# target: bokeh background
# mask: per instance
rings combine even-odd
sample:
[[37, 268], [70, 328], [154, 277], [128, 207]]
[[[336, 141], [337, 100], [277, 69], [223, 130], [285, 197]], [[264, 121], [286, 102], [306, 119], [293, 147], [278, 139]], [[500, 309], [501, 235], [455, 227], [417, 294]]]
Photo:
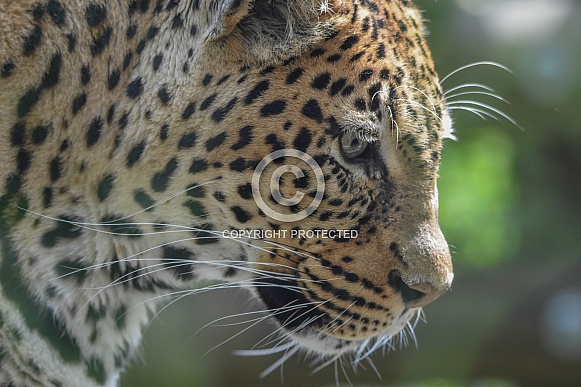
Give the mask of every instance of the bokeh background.
[[[494, 61], [510, 67], [512, 74], [490, 65], [469, 68], [447, 79], [443, 86], [448, 90], [466, 83], [479, 83], [491, 87], [511, 104], [483, 95], [458, 96], [452, 100], [472, 99], [501, 109], [517, 121], [517, 126], [504, 118], [483, 120], [467, 111], [453, 110], [458, 142], [447, 142], [439, 180], [441, 225], [454, 253], [455, 279], [452, 291], [425, 309], [427, 323], [420, 322], [416, 329], [417, 343], [373, 358], [382, 379], [371, 369], [346, 372], [352, 384], [359, 386], [581, 386], [581, 22], [581, 0], [415, 0], [428, 21], [429, 39], [439, 73], [443, 76], [464, 65], [481, 61]], [[221, 321], [202, 329], [207, 324], [229, 313], [242, 313], [257, 309], [244, 292], [225, 290], [185, 298], [173, 304], [156, 317], [146, 333], [142, 356], [121, 380], [121, 387], [174, 386], [335, 386], [335, 370], [331, 367], [310, 376], [309, 359], [296, 357], [262, 380], [258, 375], [279, 357], [242, 357], [231, 354], [236, 349], [250, 349], [272, 331], [272, 325], [259, 324], [236, 336], [246, 325], [222, 326], [245, 319]], [[339, 368], [340, 385], [350, 384]]]

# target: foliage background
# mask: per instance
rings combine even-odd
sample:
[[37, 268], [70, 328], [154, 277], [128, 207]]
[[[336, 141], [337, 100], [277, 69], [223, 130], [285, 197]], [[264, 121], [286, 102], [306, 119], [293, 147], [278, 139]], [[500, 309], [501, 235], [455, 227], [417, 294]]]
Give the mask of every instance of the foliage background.
[[[428, 324], [420, 322], [416, 329], [418, 343], [374, 359], [382, 380], [371, 370], [347, 373], [354, 385], [433, 386], [574, 386], [581, 382], [581, 22], [581, 2], [573, 0], [416, 0], [417, 5], [424, 10], [430, 32], [429, 40], [439, 73], [444, 75], [466, 64], [484, 60], [496, 61], [513, 69], [511, 74], [490, 66], [479, 66], [456, 74], [444, 83], [446, 89], [469, 82], [485, 83], [509, 101], [509, 105], [484, 96], [470, 97], [500, 108], [518, 121], [520, 128], [503, 119], [484, 121], [469, 113], [455, 110], [454, 117], [459, 142], [448, 142], [443, 157], [439, 185], [442, 229], [453, 249], [456, 276], [452, 291], [425, 309]], [[294, 358], [262, 380], [257, 376], [278, 358], [243, 358], [232, 355], [234, 349], [249, 349], [271, 331], [271, 325], [258, 325], [213, 350], [215, 345], [234, 336], [241, 326], [200, 328], [227, 313], [241, 313], [254, 309], [243, 292], [219, 291], [178, 301], [159, 315], [147, 330], [143, 356], [122, 379], [121, 386], [281, 386], [319, 386], [336, 385], [333, 366], [309, 377], [308, 361]], [[350, 384], [339, 369], [342, 386]]]

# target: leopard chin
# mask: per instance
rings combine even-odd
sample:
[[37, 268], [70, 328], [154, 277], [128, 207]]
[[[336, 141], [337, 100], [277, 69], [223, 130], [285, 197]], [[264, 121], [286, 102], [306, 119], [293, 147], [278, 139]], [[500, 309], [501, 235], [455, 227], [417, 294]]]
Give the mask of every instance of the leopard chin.
[[[304, 351], [311, 355], [318, 355], [328, 358], [336, 358], [348, 354], [354, 355], [351, 361], [355, 364], [386, 346], [390, 349], [394, 348], [392, 342], [400, 335], [406, 335], [404, 330], [407, 326], [412, 337], [415, 324], [411, 323], [415, 316], [420, 317], [422, 309], [402, 307], [395, 316], [390, 316], [391, 323], [372, 333], [358, 331], [353, 337], [338, 333], [344, 323], [337, 326], [333, 322], [341, 317], [341, 313], [334, 319], [329, 316], [328, 312], [321, 308], [325, 301], [313, 302], [303, 295], [301, 289], [296, 286], [290, 286], [283, 280], [269, 279], [270, 286], [265, 284], [265, 280], [261, 280], [259, 285], [255, 287], [255, 293], [277, 324], [282, 335], [290, 340], [287, 346]], [[366, 321], [367, 317], [359, 317]], [[343, 313], [349, 313], [347, 309]]]

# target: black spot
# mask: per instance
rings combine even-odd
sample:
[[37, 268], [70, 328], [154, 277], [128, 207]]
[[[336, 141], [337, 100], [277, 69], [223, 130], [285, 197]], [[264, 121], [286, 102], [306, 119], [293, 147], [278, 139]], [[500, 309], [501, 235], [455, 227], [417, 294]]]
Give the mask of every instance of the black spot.
[[213, 120], [218, 123], [222, 121], [226, 116], [235, 106], [238, 100], [238, 98], [234, 97], [233, 99], [228, 102], [226, 106], [220, 108], [213, 112], [212, 117]]
[[323, 123], [323, 115], [319, 104], [316, 99], [311, 99], [303, 106], [302, 113], [304, 115], [307, 117], [312, 119], [319, 123]]
[[246, 183], [246, 184], [238, 186], [238, 194], [244, 199], [252, 199], [253, 196], [252, 191], [252, 186], [250, 183]]
[[19, 174], [23, 174], [29, 168], [31, 161], [31, 156], [29, 152], [24, 149], [20, 149], [16, 157], [17, 170]]
[[53, 198], [53, 192], [52, 188], [48, 187], [45, 187], [43, 191], [43, 202], [44, 208], [48, 208], [52, 206]]
[[189, 170], [190, 173], [196, 173], [204, 171], [208, 169], [208, 162], [203, 159], [194, 159], [191, 166]]
[[344, 40], [344, 41], [340, 48], [342, 49], [340, 50], [345, 50], [349, 49], [359, 42], [359, 38], [357, 35], [353, 35]]
[[331, 86], [330, 91], [329, 90], [330, 95], [334, 96], [340, 92], [346, 85], [347, 83], [347, 79], [345, 78], [340, 78], [340, 79], [334, 82]]
[[382, 69], [380, 72], [380, 78], [384, 80], [389, 80], [390, 77], [390, 73], [389, 69]]
[[279, 140], [276, 134], [273, 133], [269, 134], [265, 137], [265, 143], [271, 145], [272, 151], [280, 150], [284, 148], [286, 148], [285, 147], [284, 143]]
[[206, 189], [204, 186], [197, 184], [192, 184], [186, 189], [187, 193], [187, 196], [194, 198], [202, 198], [206, 196]]
[[238, 172], [242, 172], [250, 167], [248, 165], [245, 158], [240, 157], [231, 162], [229, 166], [231, 170]]
[[[151, 40], [155, 38], [159, 32], [159, 27], [155, 26], [151, 26], [148, 31], [146, 37], [147, 40]], [[138, 51], [139, 53], [139, 50]]]
[[312, 137], [311, 133], [308, 129], [303, 127], [295, 138], [293, 144], [294, 145], [294, 149], [299, 150], [303, 152], [306, 152], [312, 141]]
[[385, 45], [384, 43], [380, 43], [377, 49], [377, 55], [378, 59], [384, 59], [386, 55], [385, 49]]
[[188, 281], [193, 279], [193, 268], [192, 264], [187, 262], [194, 259], [194, 255], [190, 250], [183, 248], [179, 248], [171, 246], [165, 246], [163, 249], [164, 266], [174, 273], [175, 277], [180, 280]]
[[241, 223], [245, 223], [252, 219], [252, 215], [248, 212], [242, 208], [238, 206], [230, 207], [232, 211], [236, 217], [237, 221]]
[[260, 112], [263, 117], [267, 117], [275, 115], [278, 115], [283, 113], [287, 106], [287, 102], [284, 100], [276, 100], [272, 102], [263, 106], [260, 110]]
[[332, 63], [338, 62], [342, 57], [342, 55], [340, 54], [333, 54], [327, 58], [327, 62]]
[[25, 38], [23, 45], [23, 53], [26, 57], [32, 55], [40, 44], [42, 39], [42, 31], [39, 26], [35, 26], [34, 30]]
[[84, 92], [83, 94], [77, 96], [73, 99], [71, 109], [72, 107], [72, 112], [73, 114], [77, 114], [85, 105], [87, 101], [87, 96]]
[[117, 70], [112, 71], [109, 76], [108, 78], [107, 85], [108, 89], [111, 90], [115, 88], [118, 84], [120, 79], [120, 75], [121, 75], [120, 71], [116, 69]]
[[143, 90], [143, 87], [141, 77], [139, 77], [134, 80], [128, 84], [126, 91], [129, 97], [134, 99], [139, 97]]
[[208, 152], [212, 151], [217, 147], [223, 144], [227, 137], [227, 136], [226, 132], [222, 132], [206, 141], [206, 148]]
[[174, 29], [179, 29], [183, 27], [184, 23], [183, 19], [179, 16], [181, 15], [176, 15], [173, 20], [171, 28]]
[[49, 231], [45, 233], [42, 237], [41, 242], [44, 247], [50, 248], [55, 246], [59, 240], [64, 239], [75, 239], [79, 237], [82, 232], [82, 228], [73, 223], [72, 219], [70, 219], [65, 216], [61, 216], [58, 218], [63, 220], [56, 223], [56, 227]]
[[15, 67], [15, 64], [11, 61], [5, 62], [0, 73], [0, 77], [4, 78], [8, 77], [12, 74]]
[[67, 47], [69, 52], [73, 52], [76, 47], [77, 39], [76, 35], [73, 33], [68, 33], [67, 35], [66, 33], [67, 43]]
[[305, 71], [301, 68], [297, 68], [291, 72], [288, 76], [286, 80], [286, 83], [289, 84], [293, 84], [297, 82], [304, 72]]
[[19, 100], [17, 107], [17, 114], [20, 119], [25, 116], [29, 113], [39, 100], [43, 89], [36, 87], [38, 88], [32, 88], [27, 91]]
[[98, 118], [94, 118], [92, 122], [91, 122], [87, 131], [87, 147], [91, 147], [97, 143], [100, 138], [101, 133], [103, 128], [103, 122], [101, 118], [97, 117]]
[[374, 72], [373, 70], [368, 68], [368, 69], [363, 70], [359, 75], [359, 80], [360, 82], [364, 82], [368, 80], [372, 77]]
[[83, 85], [87, 85], [90, 82], [91, 76], [90, 70], [88, 66], [84, 65], [81, 68], [80, 74], [81, 74], [80, 78]]
[[202, 203], [196, 200], [189, 200], [184, 203], [184, 207], [188, 208], [191, 214], [196, 217], [206, 217], [208, 214], [205, 208]]
[[168, 90], [166, 85], [163, 85], [158, 91], [158, 97], [163, 104], [166, 105], [171, 101], [171, 96]]
[[41, 5], [37, 5], [32, 9], [28, 11], [32, 14], [32, 15], [35, 21], [39, 21], [44, 16], [45, 10]]
[[155, 72], [156, 71], [159, 69], [159, 68], [163, 60], [163, 54], [160, 53], [155, 55], [152, 61], [152, 66]]
[[58, 156], [51, 161], [49, 166], [50, 176], [51, 181], [55, 182], [57, 180], [61, 177], [62, 173], [63, 163], [60, 157]]
[[59, 1], [54, 0], [50, 0], [47, 5], [47, 12], [49, 16], [56, 25], [60, 27], [65, 23], [66, 16], [66, 12], [62, 6]]
[[32, 137], [32, 143], [36, 145], [40, 145], [44, 143], [48, 135], [51, 128], [51, 126], [49, 125], [40, 125], [33, 129], [31, 139]]
[[267, 66], [267, 67], [263, 69], [260, 73], [260, 75], [265, 76], [273, 72], [277, 68], [274, 66]]
[[86, 20], [90, 27], [95, 27], [102, 23], [106, 19], [107, 15], [107, 11], [105, 7], [106, 6], [94, 4], [90, 4], [85, 11], [85, 16]]
[[254, 127], [250, 125], [248, 125], [239, 129], [239, 141], [235, 144], [231, 146], [231, 149], [235, 150], [239, 150], [241, 149], [252, 142], [253, 138], [252, 133], [252, 131]]
[[43, 78], [42, 83], [42, 88], [49, 89], [53, 87], [58, 83], [62, 62], [62, 54], [58, 53], [52, 56], [52, 58], [48, 69]]
[[168, 138], [169, 134], [169, 125], [165, 124], [161, 127], [160, 131], [159, 136], [162, 141], [164, 141]]
[[192, 148], [195, 144], [197, 140], [197, 134], [194, 132], [190, 132], [190, 133], [183, 135], [178, 144], [178, 148], [181, 150], [182, 149], [187, 149]]
[[341, 93], [341, 94], [343, 97], [347, 97], [351, 95], [355, 89], [356, 88], [352, 85], [349, 85], [345, 87]]
[[365, 100], [361, 98], [357, 98], [354, 103], [355, 108], [359, 111], [364, 111], [367, 109], [366, 102]]
[[214, 198], [219, 202], [225, 202], [226, 200], [226, 198], [224, 194], [220, 191], [216, 191], [213, 195]]
[[116, 105], [114, 104], [112, 104], [109, 108], [107, 114], [107, 124], [112, 124], [115, 118], [116, 109]]
[[326, 51], [325, 49], [321, 48], [316, 48], [318, 49], [314, 49], [310, 54], [310, 57], [314, 57], [312, 58], [323, 56]]
[[118, 124], [118, 126], [120, 130], [124, 130], [128, 124], [129, 118], [129, 114], [130, 113], [126, 112], [120, 117]]
[[202, 81], [202, 85], [204, 86], [208, 86], [212, 80], [214, 75], [208, 74], [207, 73]]
[[200, 110], [203, 110], [201, 111], [208, 109], [214, 102], [217, 96], [217, 94], [213, 94], [205, 99], [201, 104], [200, 106]]
[[153, 211], [155, 203], [156, 203], [151, 197], [151, 196], [146, 193], [144, 189], [140, 189], [136, 191], [135, 192], [134, 197], [134, 201], [141, 206], [144, 210], [148, 212]]
[[224, 76], [220, 79], [219, 80], [216, 85], [218, 86], [223, 84], [225, 82], [230, 78], [230, 75], [228, 74]]
[[126, 32], [126, 37], [129, 39], [131, 39], [136, 35], [137, 31], [138, 28], [136, 24], [130, 24]]
[[355, 62], [359, 60], [365, 55], [366, 51], [364, 50], [361, 51], [353, 55], [349, 60], [351, 63]]
[[162, 192], [167, 190], [170, 180], [173, 174], [178, 168], [178, 162], [176, 157], [167, 162], [164, 172], [156, 173], [152, 179], [151, 184], [152, 189], [156, 192]]
[[12, 127], [11, 132], [11, 144], [14, 146], [21, 146], [25, 144], [26, 129], [25, 125], [21, 123], [17, 123]]
[[126, 164], [128, 168], [131, 168], [141, 157], [144, 151], [146, 146], [146, 142], [142, 142], [134, 146], [128, 154], [126, 160]]
[[98, 36], [94, 38], [92, 44], [91, 42], [90, 48], [92, 55], [95, 56], [101, 54], [105, 49], [109, 45], [113, 31], [113, 27], [108, 27]]
[[102, 202], [108, 198], [112, 190], [114, 185], [115, 178], [114, 176], [109, 174], [109, 175], [104, 176], [98, 184], [97, 189], [97, 196], [100, 202]]
[[314, 78], [313, 82], [311, 83], [311, 87], [315, 89], [321, 90], [326, 88], [329, 84], [331, 80], [331, 76], [330, 73], [326, 72], [321, 74], [320, 74]]
[[270, 83], [268, 80], [263, 80], [256, 85], [247, 95], [244, 100], [244, 104], [248, 105], [255, 101], [256, 99], [260, 97], [268, 90]]

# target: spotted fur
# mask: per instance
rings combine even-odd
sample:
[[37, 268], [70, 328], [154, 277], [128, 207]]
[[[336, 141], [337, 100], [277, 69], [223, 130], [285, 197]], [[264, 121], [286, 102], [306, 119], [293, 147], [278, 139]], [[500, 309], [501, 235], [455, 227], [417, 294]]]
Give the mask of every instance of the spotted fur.
[[[421, 16], [408, 0], [110, 0], [0, 0], [0, 384], [15, 386], [112, 386], [135, 353], [155, 298], [207, 279], [238, 283], [271, 309], [284, 334], [301, 348], [332, 357], [359, 350], [373, 339], [395, 336], [421, 307], [449, 289], [453, 275], [448, 248], [438, 226], [436, 180], [443, 139], [449, 131], [445, 100], [424, 38]], [[310, 155], [322, 168], [326, 187], [320, 207], [303, 221], [286, 223], [267, 217], [252, 198], [252, 173], [261, 159], [279, 149], [297, 149]], [[358, 231], [358, 238], [275, 238], [234, 240], [222, 237], [222, 229], [294, 230], [339, 229]], [[299, 190], [309, 199], [317, 196], [317, 179], [309, 172], [300, 179], [282, 178], [280, 189], [286, 198]], [[364, 154], [349, 160], [339, 143], [348, 132], [369, 146]], [[292, 214], [307, 208], [309, 201], [288, 207], [266, 200], [281, 213]], [[306, 169], [305, 163], [287, 158], [283, 161]]]

